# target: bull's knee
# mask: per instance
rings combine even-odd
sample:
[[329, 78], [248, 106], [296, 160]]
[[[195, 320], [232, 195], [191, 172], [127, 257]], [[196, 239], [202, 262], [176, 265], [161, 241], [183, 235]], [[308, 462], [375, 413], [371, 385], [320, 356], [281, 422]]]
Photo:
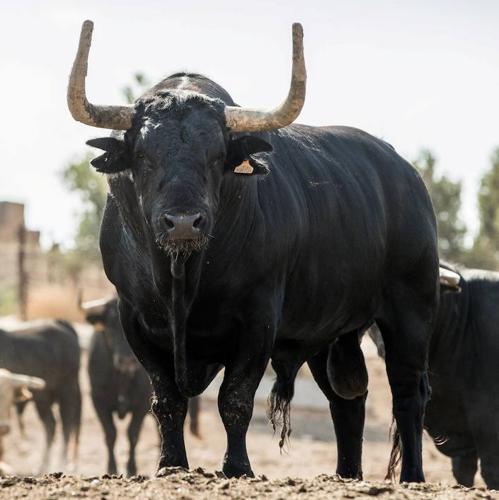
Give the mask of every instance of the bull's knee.
[[357, 332], [352, 332], [342, 336], [331, 346], [329, 351], [327, 369], [329, 381], [335, 393], [342, 398], [350, 400], [366, 394], [368, 386], [368, 375]]

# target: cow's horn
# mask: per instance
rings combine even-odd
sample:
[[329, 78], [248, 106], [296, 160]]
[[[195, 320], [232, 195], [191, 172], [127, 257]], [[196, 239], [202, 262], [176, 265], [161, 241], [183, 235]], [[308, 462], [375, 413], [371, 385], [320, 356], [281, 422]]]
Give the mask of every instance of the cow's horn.
[[81, 303], [79, 308], [86, 313], [95, 314], [101, 314], [104, 310], [106, 306], [110, 299], [108, 298], [101, 298], [103, 299], [98, 299]]
[[292, 75], [290, 89], [286, 100], [276, 109], [268, 111], [230, 106], [225, 107], [225, 114], [227, 127], [234, 132], [252, 132], [276, 129], [287, 126], [297, 118], [304, 104], [306, 91], [306, 72], [303, 48], [303, 29], [300, 23], [294, 23], [292, 27], [293, 45], [293, 56]]
[[459, 274], [443, 267], [439, 267], [439, 278], [440, 284], [447, 287], [452, 289], [459, 290], [460, 276]]
[[91, 44], [93, 27], [93, 21], [87, 20], [83, 22], [77, 54], [72, 69], [68, 86], [67, 99], [68, 107], [74, 119], [88, 125], [102, 128], [120, 130], [126, 130], [131, 127], [133, 112], [133, 106], [116, 106], [94, 105], [89, 102], [86, 97], [85, 84], [85, 80], [87, 73], [87, 68], [88, 56]]

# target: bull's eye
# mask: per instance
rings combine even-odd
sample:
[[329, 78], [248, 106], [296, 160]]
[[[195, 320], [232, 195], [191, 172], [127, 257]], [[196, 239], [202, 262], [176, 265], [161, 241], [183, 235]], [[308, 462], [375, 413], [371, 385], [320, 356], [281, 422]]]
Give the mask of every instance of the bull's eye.
[[142, 160], [146, 157], [145, 156], [144, 152], [140, 151], [136, 153], [137, 160], [138, 159]]

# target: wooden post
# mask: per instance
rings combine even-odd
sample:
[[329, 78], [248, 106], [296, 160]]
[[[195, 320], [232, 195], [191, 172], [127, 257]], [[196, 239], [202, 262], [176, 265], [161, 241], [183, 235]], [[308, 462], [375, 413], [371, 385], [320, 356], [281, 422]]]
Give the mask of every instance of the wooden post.
[[26, 321], [27, 317], [27, 298], [28, 288], [26, 268], [26, 230], [24, 224], [19, 227], [18, 236], [18, 241], [19, 245], [18, 250], [18, 295], [19, 315], [21, 320]]

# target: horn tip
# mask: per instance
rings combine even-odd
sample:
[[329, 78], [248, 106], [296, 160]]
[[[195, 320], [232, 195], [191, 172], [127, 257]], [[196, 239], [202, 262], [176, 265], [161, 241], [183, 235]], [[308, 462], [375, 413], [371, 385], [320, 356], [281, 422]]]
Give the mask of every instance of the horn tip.
[[292, 29], [294, 37], [295, 36], [303, 37], [303, 27], [301, 23], [300, 23], [297, 22], [292, 24]]
[[92, 32], [93, 30], [94, 25], [93, 21], [86, 19], [82, 24], [82, 32]]

